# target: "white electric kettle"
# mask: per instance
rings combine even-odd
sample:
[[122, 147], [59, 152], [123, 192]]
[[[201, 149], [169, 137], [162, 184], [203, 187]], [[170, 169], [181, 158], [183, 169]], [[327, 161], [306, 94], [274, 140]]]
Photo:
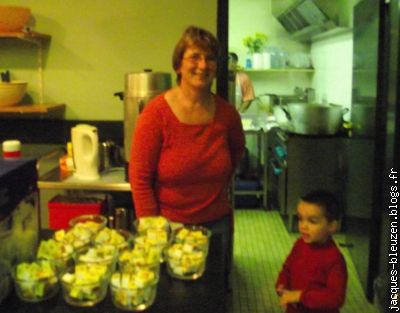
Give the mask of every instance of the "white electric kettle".
[[73, 148], [73, 155], [75, 167], [75, 171], [74, 176], [79, 179], [86, 180], [94, 180], [99, 179], [99, 150], [98, 132], [96, 127], [86, 124], [79, 124], [71, 129], [71, 137]]

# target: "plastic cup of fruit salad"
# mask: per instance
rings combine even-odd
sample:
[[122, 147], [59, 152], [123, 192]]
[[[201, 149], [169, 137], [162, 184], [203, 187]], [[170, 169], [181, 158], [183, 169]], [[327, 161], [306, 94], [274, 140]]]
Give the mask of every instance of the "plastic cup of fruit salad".
[[120, 271], [125, 272], [135, 272], [139, 268], [146, 268], [152, 271], [156, 274], [156, 280], [158, 281], [159, 277], [160, 263], [160, 254], [159, 250], [154, 248], [151, 244], [146, 244], [140, 245], [136, 244], [133, 248], [129, 250], [125, 250], [119, 255], [118, 262], [118, 267]]
[[116, 307], [124, 310], [141, 311], [146, 309], [152, 305], [156, 296], [157, 286], [157, 273], [148, 268], [142, 267], [137, 267], [133, 272], [116, 272], [112, 275], [110, 283], [111, 296], [113, 303]]
[[164, 230], [160, 229], [150, 229], [145, 233], [141, 234], [137, 234], [134, 236], [133, 245], [138, 249], [147, 250], [151, 250], [155, 253], [157, 253], [159, 258], [159, 262], [164, 262], [164, 250], [167, 245], [169, 241], [168, 234]]
[[81, 215], [74, 218], [69, 221], [70, 228], [71, 227], [81, 227], [89, 229], [91, 232], [95, 234], [104, 228], [107, 224], [107, 219], [105, 216], [101, 215], [91, 214], [87, 214], [89, 215]]
[[148, 229], [163, 229], [168, 232], [170, 232], [170, 227], [168, 219], [162, 216], [151, 216], [147, 217], [143, 217], [138, 219], [133, 222], [134, 230], [135, 228], [136, 232], [141, 234], [146, 233]]
[[55, 240], [64, 244], [68, 244], [72, 246], [75, 252], [78, 252], [87, 249], [91, 242], [93, 235], [92, 231], [88, 228], [77, 226], [66, 230], [62, 229], [55, 232], [53, 236]]
[[110, 276], [109, 268], [104, 264], [91, 264], [81, 263], [73, 266], [61, 275], [61, 281], [64, 300], [71, 305], [81, 307], [90, 307], [102, 301], [107, 296], [107, 288]]
[[58, 273], [65, 271], [67, 267], [71, 266], [73, 263], [73, 255], [74, 251], [73, 246], [67, 243], [59, 242], [53, 239], [49, 239], [47, 240], [42, 240], [39, 245], [36, 255], [38, 259], [46, 259], [52, 261], [55, 265]]
[[197, 226], [184, 226], [186, 227], [179, 228], [174, 231], [172, 241], [166, 249], [165, 255], [167, 266], [167, 272], [172, 277], [184, 280], [195, 280], [201, 277], [205, 272], [209, 243], [209, 239], [211, 235], [211, 231], [203, 227]]
[[21, 300], [28, 302], [40, 302], [48, 299], [56, 295], [59, 289], [58, 279], [55, 267], [51, 261], [47, 260], [36, 260], [32, 262], [23, 262], [16, 265], [12, 271], [15, 289], [18, 296]]
[[108, 227], [105, 227], [96, 234], [94, 241], [94, 243], [98, 245], [102, 244], [111, 245], [115, 246], [119, 252], [124, 251], [122, 250], [129, 249], [132, 245], [133, 239], [133, 235], [129, 232], [125, 230], [121, 229], [115, 230], [117, 229], [112, 229]]
[[118, 251], [116, 247], [112, 245], [100, 244], [99, 245], [91, 246], [86, 250], [76, 254], [75, 257], [75, 263], [84, 263], [89, 265], [94, 264], [104, 264], [112, 273], [115, 269], [118, 252], [117, 254], [117, 250]]

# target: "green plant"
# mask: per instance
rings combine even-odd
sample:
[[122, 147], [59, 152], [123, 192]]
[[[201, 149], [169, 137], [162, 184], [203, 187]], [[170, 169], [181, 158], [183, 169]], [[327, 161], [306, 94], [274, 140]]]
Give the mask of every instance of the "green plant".
[[263, 33], [255, 33], [254, 37], [252, 36], [248, 36], [243, 39], [243, 42], [244, 46], [248, 48], [250, 53], [258, 53], [262, 52], [265, 45], [266, 45], [267, 39], [267, 35]]

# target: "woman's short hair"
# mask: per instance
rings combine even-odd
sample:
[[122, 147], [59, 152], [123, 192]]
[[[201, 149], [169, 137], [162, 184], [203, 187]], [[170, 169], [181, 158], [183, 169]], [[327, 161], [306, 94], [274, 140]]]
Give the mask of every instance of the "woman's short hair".
[[[189, 26], [183, 33], [180, 39], [177, 43], [174, 50], [172, 59], [172, 63], [175, 73], [181, 67], [183, 56], [186, 50], [190, 46], [195, 46], [200, 48], [204, 50], [208, 53], [217, 58], [219, 57], [219, 43], [215, 36], [210, 32], [206, 30], [199, 27], [193, 26]], [[180, 84], [181, 76], [178, 72], [177, 75], [177, 83]]]

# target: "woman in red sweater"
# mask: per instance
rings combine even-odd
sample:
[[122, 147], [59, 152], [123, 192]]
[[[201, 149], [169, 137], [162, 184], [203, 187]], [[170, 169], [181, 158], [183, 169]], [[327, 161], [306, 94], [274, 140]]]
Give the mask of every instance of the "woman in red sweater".
[[211, 92], [211, 84], [216, 76], [219, 47], [217, 40], [209, 31], [196, 27], [188, 27], [176, 45], [173, 55], [173, 67], [177, 75], [177, 86], [158, 96], [148, 103], [140, 115], [133, 136], [129, 173], [136, 215], [138, 217], [161, 215], [174, 222], [203, 225], [211, 229], [213, 233], [222, 233], [225, 248], [230, 246], [232, 232], [232, 210], [228, 197], [228, 189], [232, 176], [244, 150], [244, 135], [240, 118], [234, 106]]

